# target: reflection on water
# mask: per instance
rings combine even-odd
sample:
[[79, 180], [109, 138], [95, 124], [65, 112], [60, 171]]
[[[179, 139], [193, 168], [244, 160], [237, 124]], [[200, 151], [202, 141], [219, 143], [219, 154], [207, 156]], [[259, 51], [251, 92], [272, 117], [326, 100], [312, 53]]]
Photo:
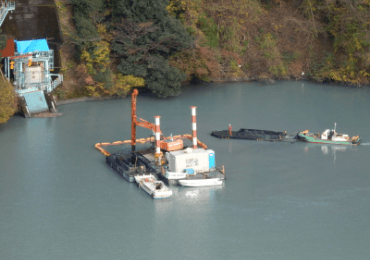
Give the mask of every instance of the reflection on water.
[[[208, 243], [204, 244], [198, 242], [203, 241], [210, 241], [214, 236], [214, 229], [213, 216], [218, 207], [217, 198], [222, 195], [223, 187], [210, 187], [188, 188], [172, 186], [173, 196], [168, 200], [160, 200], [151, 202], [154, 208], [154, 223], [152, 232], [149, 235], [155, 234], [155, 237], [161, 238], [153, 242], [154, 244], [159, 243], [151, 249], [158, 254], [163, 254], [160, 249], [163, 242], [167, 242], [167, 244], [173, 246], [172, 242], [181, 245], [188, 245], [184, 247], [183, 246], [177, 247], [177, 254], [184, 255], [189, 254], [187, 249], [191, 248], [192, 252], [198, 255], [204, 252], [213, 252], [213, 244]], [[181, 203], [182, 207], [178, 207]], [[173, 252], [170, 249], [169, 253]]]
[[224, 188], [223, 184], [219, 186], [213, 186], [205, 187], [193, 188], [189, 187], [183, 188], [177, 188], [179, 189], [178, 196], [184, 199], [189, 201], [196, 200], [201, 201], [206, 204], [210, 203], [215, 199], [216, 193], [221, 192]]
[[[338, 151], [345, 152], [347, 148], [348, 147], [340, 146], [332, 146], [330, 147], [333, 154], [334, 159], [333, 160], [335, 164], [336, 161], [336, 152]], [[322, 146], [321, 145], [321, 149], [324, 155], [327, 155], [328, 154], [328, 150], [329, 150], [328, 146], [324, 146], [326, 145]]]
[[198, 188], [197, 190], [193, 191], [188, 191], [186, 192], [186, 196], [191, 197], [193, 197], [198, 196], [199, 192]]
[[337, 157], [336, 153], [339, 152], [356, 152], [358, 151], [357, 147], [352, 146], [336, 145], [307, 145], [304, 149], [305, 152], [308, 153], [310, 149], [311, 150], [316, 148], [314, 147], [320, 147], [321, 150], [323, 155], [333, 157], [333, 162], [335, 165]]

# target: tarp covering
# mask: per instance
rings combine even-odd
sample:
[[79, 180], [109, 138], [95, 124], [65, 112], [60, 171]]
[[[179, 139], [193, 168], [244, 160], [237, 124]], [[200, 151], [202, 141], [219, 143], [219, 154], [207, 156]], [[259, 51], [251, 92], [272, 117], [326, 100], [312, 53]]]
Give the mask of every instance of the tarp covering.
[[34, 40], [20, 41], [16, 41], [17, 51], [19, 53], [25, 53], [37, 51], [49, 51], [49, 48], [46, 39], [40, 39], [38, 40]]

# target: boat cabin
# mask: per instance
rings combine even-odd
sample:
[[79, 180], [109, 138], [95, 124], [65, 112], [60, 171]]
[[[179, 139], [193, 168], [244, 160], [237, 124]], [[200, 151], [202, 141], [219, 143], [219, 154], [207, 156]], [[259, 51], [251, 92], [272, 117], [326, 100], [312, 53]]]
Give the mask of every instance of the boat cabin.
[[331, 130], [327, 129], [322, 133], [321, 138], [322, 140], [326, 140], [341, 141], [347, 141], [349, 140], [349, 136], [346, 134], [339, 134], [334, 131], [336, 130]]
[[213, 150], [198, 149], [188, 148], [181, 150], [164, 153], [168, 162], [168, 172], [182, 173], [186, 172], [187, 174], [204, 173], [209, 171], [215, 169], [215, 153]]

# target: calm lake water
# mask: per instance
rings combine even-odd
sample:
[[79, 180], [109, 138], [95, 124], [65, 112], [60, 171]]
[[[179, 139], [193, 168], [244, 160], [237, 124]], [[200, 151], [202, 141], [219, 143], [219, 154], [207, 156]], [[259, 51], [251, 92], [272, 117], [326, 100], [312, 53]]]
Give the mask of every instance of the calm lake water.
[[[58, 107], [63, 117], [53, 118], [30, 118], [15, 117], [0, 127], [0, 260], [125, 259], [195, 259], [212, 260], [237, 259], [260, 260], [306, 260], [369, 259], [370, 223], [370, 185], [370, 132], [370, 88], [356, 89], [338, 86], [282, 81], [270, 86], [256, 83], [210, 84], [185, 88], [181, 97], [163, 99], [139, 95], [137, 105], [138, 116], [154, 123], [153, 115], [161, 115], [161, 129], [165, 135], [191, 133], [191, 106], [197, 106], [198, 138], [216, 152], [216, 165], [225, 165], [227, 179], [223, 187], [192, 188], [172, 187], [174, 194], [170, 199], [155, 201], [135, 185], [124, 180], [106, 165], [104, 156], [93, 147], [95, 143], [130, 139], [130, 98], [108, 101], [77, 103]], [[234, 140], [221, 140], [210, 136], [211, 131], [227, 129], [230, 122], [234, 129], [249, 128], [294, 132], [308, 129], [317, 133], [333, 127], [337, 122], [337, 132], [362, 136], [363, 144], [357, 147], [329, 146], [284, 142], [280, 143]], [[147, 137], [152, 131], [138, 128], [138, 137]], [[197, 191], [198, 195], [190, 196], [189, 191]], [[121, 148], [113, 147], [110, 151]]]

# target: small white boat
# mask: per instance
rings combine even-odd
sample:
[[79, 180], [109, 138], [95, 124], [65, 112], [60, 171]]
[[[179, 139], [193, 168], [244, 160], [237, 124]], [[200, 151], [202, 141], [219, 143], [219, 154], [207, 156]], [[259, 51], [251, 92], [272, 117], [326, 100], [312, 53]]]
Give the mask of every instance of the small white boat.
[[166, 171], [165, 176], [168, 180], [175, 180], [182, 179], [186, 178], [186, 174], [184, 171], [183, 173], [173, 172]]
[[165, 186], [163, 182], [156, 179], [154, 175], [150, 174], [143, 174], [145, 175], [140, 175], [134, 176], [135, 180], [138, 184], [140, 188], [141, 188], [151, 196], [155, 199], [169, 198], [172, 194], [172, 190]]
[[179, 180], [178, 182], [181, 186], [192, 187], [209, 186], [211, 186], [222, 185], [223, 181], [219, 178], [210, 178], [208, 179], [204, 179], [186, 180]]

